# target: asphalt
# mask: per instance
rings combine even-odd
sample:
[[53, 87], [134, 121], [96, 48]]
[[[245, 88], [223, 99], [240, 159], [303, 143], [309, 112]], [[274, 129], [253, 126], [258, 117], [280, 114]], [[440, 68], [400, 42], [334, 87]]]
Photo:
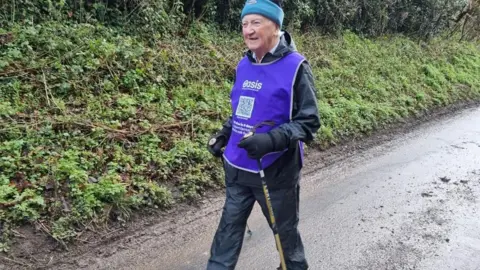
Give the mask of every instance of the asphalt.
[[[300, 229], [311, 269], [371, 269], [480, 270], [480, 107], [461, 112], [441, 121], [435, 121], [386, 143], [382, 143], [333, 165], [305, 176], [301, 185]], [[139, 240], [133, 244], [106, 255], [78, 264], [84, 269], [153, 269], [186, 270], [206, 269], [210, 246], [220, 216], [223, 198], [216, 198], [197, 210], [197, 218], [173, 226], [168, 230], [155, 233], [155, 226], [131, 241]], [[273, 236], [259, 209], [256, 205], [248, 223], [253, 233], [251, 237], [246, 236], [237, 269], [273, 270], [278, 266], [279, 261]]]

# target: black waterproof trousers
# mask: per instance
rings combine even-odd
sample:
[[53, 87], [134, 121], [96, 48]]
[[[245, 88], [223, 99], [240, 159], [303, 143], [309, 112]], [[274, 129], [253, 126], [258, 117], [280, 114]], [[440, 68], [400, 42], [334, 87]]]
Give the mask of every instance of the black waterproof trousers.
[[[243, 243], [247, 220], [253, 208], [255, 202], [258, 202], [269, 224], [271, 225], [265, 198], [262, 188], [243, 185], [236, 183], [232, 183], [227, 180], [226, 194], [226, 198], [221, 219], [212, 244], [210, 258], [207, 266], [207, 270], [230, 270], [235, 269]], [[281, 241], [288, 270], [304, 270], [309, 268], [305, 257], [303, 244], [297, 227], [299, 220], [299, 184], [291, 188], [276, 189], [270, 190], [269, 188], [270, 197]], [[274, 258], [279, 258], [278, 255]]]

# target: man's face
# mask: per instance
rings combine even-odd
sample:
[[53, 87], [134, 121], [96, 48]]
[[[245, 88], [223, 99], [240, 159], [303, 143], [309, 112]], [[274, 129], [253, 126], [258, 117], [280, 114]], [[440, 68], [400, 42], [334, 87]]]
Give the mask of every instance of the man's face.
[[249, 14], [244, 17], [242, 21], [243, 36], [245, 43], [250, 50], [256, 53], [260, 52], [265, 53], [269, 51], [274, 45], [276, 34], [278, 32], [276, 24], [272, 21], [263, 16], [255, 14]]

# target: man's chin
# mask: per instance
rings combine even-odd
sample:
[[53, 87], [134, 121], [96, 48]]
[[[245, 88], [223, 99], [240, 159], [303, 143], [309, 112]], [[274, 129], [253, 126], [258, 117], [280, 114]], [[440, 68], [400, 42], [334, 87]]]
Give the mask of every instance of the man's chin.
[[259, 46], [253, 45], [247, 45], [248, 49], [254, 52], [255, 51], [257, 50]]

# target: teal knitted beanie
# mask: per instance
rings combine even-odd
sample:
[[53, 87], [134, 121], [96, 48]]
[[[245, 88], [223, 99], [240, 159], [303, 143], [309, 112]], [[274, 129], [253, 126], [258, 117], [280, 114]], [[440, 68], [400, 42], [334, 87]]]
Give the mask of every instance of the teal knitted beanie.
[[258, 14], [263, 16], [271, 20], [277, 24], [281, 28], [283, 23], [284, 13], [281, 7], [269, 0], [247, 0], [241, 14], [241, 20], [245, 15], [252, 14]]

